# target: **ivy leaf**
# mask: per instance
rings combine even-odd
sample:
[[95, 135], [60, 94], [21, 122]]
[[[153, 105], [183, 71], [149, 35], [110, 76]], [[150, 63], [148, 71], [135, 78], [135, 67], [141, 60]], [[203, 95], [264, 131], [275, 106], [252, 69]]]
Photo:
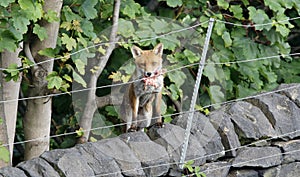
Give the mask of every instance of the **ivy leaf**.
[[221, 7], [226, 10], [229, 8], [229, 3], [225, 0], [217, 0], [217, 4], [220, 8]]
[[221, 91], [221, 87], [217, 85], [211, 85], [208, 90], [209, 96], [210, 94], [211, 102], [214, 103], [223, 103], [221, 102], [225, 101], [225, 97], [223, 92]]
[[135, 15], [140, 13], [140, 10], [141, 6], [133, 0], [127, 0], [123, 3], [121, 3], [125, 5], [125, 8], [124, 5], [121, 9], [121, 12], [125, 15], [126, 15], [131, 18], [135, 18], [137, 16]]
[[172, 72], [170, 72], [167, 74], [170, 80], [170, 81], [174, 82], [177, 86], [177, 87], [181, 87], [183, 84], [186, 78], [186, 76], [182, 71], [178, 70]]
[[105, 109], [106, 112], [107, 110], [107, 115], [109, 116], [118, 117], [118, 112], [116, 112], [116, 111], [114, 107], [115, 106], [106, 106]]
[[84, 34], [88, 37], [92, 39], [95, 39], [97, 36], [94, 31], [94, 27], [92, 22], [87, 20], [82, 20], [80, 23], [81, 29], [82, 27], [83, 34]]
[[183, 53], [187, 58], [191, 64], [192, 63], [199, 61], [200, 57], [198, 56], [193, 52], [191, 50], [185, 49]]
[[34, 22], [37, 21], [37, 20], [42, 18], [43, 13], [43, 9], [41, 3], [37, 2], [39, 1], [25, 0], [19, 0], [18, 2], [21, 8], [21, 9], [25, 11], [27, 15], [27, 18], [33, 20]]
[[48, 21], [50, 23], [54, 22], [59, 21], [59, 19], [58, 15], [55, 11], [51, 10], [47, 11], [48, 12], [44, 15], [44, 19]]
[[269, 8], [275, 12], [276, 12], [282, 9], [281, 5], [275, 0], [264, 0], [265, 5], [268, 6], [269, 6]]
[[64, 79], [70, 82], [72, 82], [73, 81], [71, 77], [68, 75], [66, 73], [63, 77]]
[[61, 38], [62, 42], [62, 44], [65, 44], [68, 51], [70, 51], [74, 48], [76, 47], [76, 40], [73, 38], [68, 36], [67, 34], [63, 33]]
[[174, 84], [169, 85], [171, 86], [167, 86], [167, 90], [168, 88], [170, 90], [172, 99], [177, 100], [178, 100], [180, 95], [181, 95], [182, 92], [181, 89], [180, 89]]
[[214, 27], [215, 31], [216, 29], [217, 35], [222, 36], [225, 31], [226, 31], [226, 27], [224, 23], [218, 22], [216, 23], [215, 24], [215, 29]]
[[278, 32], [284, 37], [288, 36], [290, 32], [290, 29], [285, 26], [286, 25], [279, 24], [275, 24], [276, 28], [277, 33]]
[[52, 89], [57, 88], [55, 89], [60, 89], [63, 81], [61, 77], [60, 77], [56, 71], [54, 71], [50, 73], [46, 78], [46, 79], [48, 82], [48, 89]]
[[49, 37], [48, 36], [45, 28], [40, 26], [41, 25], [35, 24], [33, 29], [33, 33], [37, 35], [42, 42], [45, 38]]
[[228, 33], [227, 31], [223, 33], [222, 37], [225, 43], [225, 47], [230, 47], [232, 44], [232, 40], [230, 36], [229, 31]]
[[56, 53], [54, 49], [52, 48], [46, 48], [44, 49], [39, 51], [38, 54], [41, 55], [49, 57], [54, 58]]
[[15, 0], [1, 0], [0, 2], [0, 6], [6, 7], [11, 3], [15, 2]]
[[97, 17], [97, 10], [93, 7], [97, 4], [98, 0], [85, 0], [82, 5], [81, 4], [80, 10], [85, 16], [88, 20], [91, 19], [93, 19]]
[[231, 5], [229, 9], [229, 11], [233, 13], [235, 18], [240, 19], [238, 20], [243, 20], [244, 19], [243, 14], [243, 9], [239, 6], [241, 5]]
[[81, 59], [76, 59], [74, 62], [76, 66], [77, 69], [81, 75], [84, 75], [85, 73], [85, 63], [80, 60]]
[[126, 38], [128, 38], [132, 36], [133, 33], [134, 35], [135, 30], [133, 25], [131, 21], [123, 20], [125, 19], [120, 19], [119, 22], [119, 26], [122, 26], [122, 28], [118, 28], [118, 33], [119, 33]]
[[182, 1], [183, 0], [167, 0], [167, 5], [174, 8], [175, 7], [181, 6], [183, 4]]
[[3, 31], [0, 35], [0, 52], [1, 52], [5, 49], [6, 49], [11, 52], [14, 52], [17, 48], [16, 39], [14, 35], [13, 35], [11, 31], [7, 30]]
[[[247, 8], [249, 11], [249, 19], [253, 21], [256, 24], [261, 24], [270, 23], [271, 21], [268, 16], [265, 12], [266, 11], [264, 11], [260, 9], [256, 10], [255, 7], [251, 6]], [[256, 26], [256, 29], [259, 30], [265, 29], [270, 30], [272, 26], [271, 23], [270, 25]]]
[[79, 82], [77, 83], [81, 84], [85, 89], [87, 85], [83, 78], [77, 73], [73, 70], [73, 77], [74, 81]]
[[153, 29], [154, 29], [155, 33], [160, 34], [166, 32], [170, 31], [169, 30], [168, 23], [165, 21], [161, 19], [162, 20], [155, 19], [154, 20], [150, 25]]
[[70, 22], [74, 20], [78, 20], [80, 21], [83, 19], [77, 14], [73, 13], [72, 9], [68, 6], [64, 6], [62, 10], [63, 17], [64, 17], [67, 22]]
[[21, 32], [23, 34], [27, 32], [27, 27], [30, 23], [29, 19], [25, 17], [21, 14], [18, 15], [13, 18], [13, 24], [16, 29], [17, 30]]
[[18, 67], [16, 63], [13, 63], [9, 65], [7, 69], [4, 70], [4, 74], [6, 74], [5, 79], [7, 81], [14, 80], [12, 81], [17, 81], [19, 79], [19, 75], [20, 71], [19, 72]]

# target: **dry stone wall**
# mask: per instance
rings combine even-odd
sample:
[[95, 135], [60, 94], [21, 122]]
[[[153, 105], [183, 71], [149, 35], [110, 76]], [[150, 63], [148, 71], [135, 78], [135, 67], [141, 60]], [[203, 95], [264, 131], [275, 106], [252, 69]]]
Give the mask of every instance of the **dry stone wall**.
[[[206, 116], [199, 113], [195, 113], [186, 159], [194, 159], [194, 166], [200, 166], [202, 171], [209, 177], [281, 177], [291, 177], [300, 176], [300, 84], [282, 85], [279, 88], [295, 87], [281, 92], [260, 96], [226, 105]], [[19, 164], [15, 167], [7, 167], [0, 169], [0, 176], [9, 177], [71, 177], [112, 176], [120, 177], [125, 176], [181, 176], [178, 166], [186, 123], [186, 115], [181, 115], [173, 120], [172, 124], [165, 124], [164, 128], [151, 128], [147, 133], [138, 132], [123, 134], [118, 137], [99, 141], [94, 143], [88, 143], [68, 149], [58, 149], [46, 152], [39, 157]]]

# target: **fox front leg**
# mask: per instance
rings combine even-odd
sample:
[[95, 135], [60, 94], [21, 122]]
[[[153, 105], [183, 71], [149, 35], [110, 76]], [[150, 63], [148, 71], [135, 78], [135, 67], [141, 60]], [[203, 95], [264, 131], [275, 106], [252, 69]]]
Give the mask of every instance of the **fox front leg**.
[[157, 118], [156, 119], [156, 126], [160, 128], [164, 126], [163, 125], [161, 114], [161, 110], [162, 96], [162, 92], [158, 92], [160, 93], [156, 93], [155, 96], [154, 104], [153, 107], [154, 105], [153, 117]]
[[131, 100], [132, 117], [132, 122], [130, 127], [128, 131], [129, 132], [133, 132], [137, 130], [137, 120], [138, 114], [139, 102], [139, 98], [136, 98]]

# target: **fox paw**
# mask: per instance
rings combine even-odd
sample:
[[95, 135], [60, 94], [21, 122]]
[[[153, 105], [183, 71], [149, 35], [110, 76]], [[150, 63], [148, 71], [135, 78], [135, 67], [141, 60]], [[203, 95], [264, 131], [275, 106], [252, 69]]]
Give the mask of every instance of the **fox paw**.
[[131, 126], [128, 130], [128, 132], [136, 132], [137, 131], [137, 127], [135, 126]]
[[164, 126], [165, 125], [161, 122], [158, 122], [154, 125], [159, 128], [163, 128]]

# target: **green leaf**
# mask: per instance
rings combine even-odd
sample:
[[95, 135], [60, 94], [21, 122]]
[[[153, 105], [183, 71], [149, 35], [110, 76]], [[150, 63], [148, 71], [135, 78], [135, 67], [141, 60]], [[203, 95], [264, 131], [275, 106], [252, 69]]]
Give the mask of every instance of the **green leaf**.
[[215, 25], [214, 29], [215, 31], [216, 29], [217, 35], [222, 36], [225, 31], [226, 31], [226, 27], [224, 23], [220, 22], [216, 22]]
[[57, 75], [59, 74], [55, 71], [53, 71], [53, 72], [49, 74], [46, 78], [46, 79], [48, 82], [48, 89], [53, 89], [55, 88], [59, 90], [61, 88], [63, 81], [61, 77]]
[[92, 22], [87, 20], [82, 20], [80, 23], [80, 25], [83, 31], [83, 34], [90, 38], [91, 39], [95, 39], [97, 36], [95, 32], [94, 31], [94, 27]]
[[140, 12], [140, 8], [141, 8], [140, 4], [137, 3], [133, 0], [126, 0], [121, 3], [122, 8], [121, 6], [121, 12], [125, 15], [131, 18], [135, 18], [137, 14], [141, 13]]
[[169, 27], [167, 22], [162, 19], [154, 19], [152, 23], [150, 25], [154, 30], [156, 34], [160, 34], [162, 33], [169, 32], [169, 28], [171, 27]]
[[47, 32], [45, 28], [40, 26], [41, 25], [35, 24], [33, 29], [33, 33], [37, 35], [42, 42], [45, 38], [47, 38], [48, 37]]
[[265, 5], [268, 6], [269, 6], [269, 8], [275, 12], [279, 11], [283, 8], [282, 7], [277, 0], [264, 0]]
[[182, 95], [179, 93], [183, 92], [174, 84], [169, 85], [171, 86], [167, 86], [167, 89], [169, 89], [171, 93], [171, 98], [174, 100], [178, 100], [180, 95]]
[[80, 9], [81, 11], [85, 16], [88, 20], [91, 19], [92, 19], [96, 18], [98, 14], [97, 15], [97, 10], [94, 8], [98, 1], [99, 0], [85, 0], [81, 6]]
[[5, 146], [0, 145], [0, 160], [1, 160], [7, 163], [10, 161], [10, 153], [8, 149], [9, 148], [3, 147]]
[[222, 37], [225, 43], [225, 47], [230, 47], [232, 44], [232, 38], [231, 40], [230, 35], [227, 31], [223, 33]]
[[177, 86], [177, 87], [181, 87], [183, 84], [186, 78], [186, 75], [184, 74], [185, 73], [179, 70], [175, 70], [175, 71], [167, 73], [168, 77], [169, 77], [170, 81], [174, 82]]
[[27, 32], [27, 27], [30, 23], [29, 19], [25, 17], [24, 16], [23, 14], [19, 14], [19, 15], [14, 17], [13, 20], [13, 24], [16, 29], [17, 30], [21, 32], [23, 34]]
[[196, 62], [200, 60], [200, 56], [198, 56], [193, 52], [191, 50], [185, 49], [183, 53], [190, 63], [192, 63]]
[[64, 17], [67, 22], [70, 22], [74, 20], [78, 20], [81, 21], [82, 19], [78, 14], [74, 13], [73, 13], [72, 9], [68, 6], [64, 6], [62, 10], [63, 17]]
[[25, 11], [27, 15], [27, 18], [33, 20], [34, 22], [37, 21], [37, 20], [42, 18], [43, 13], [43, 9], [41, 3], [37, 2], [39, 1], [27, 0], [19, 0], [18, 2], [21, 8], [21, 9]]
[[77, 69], [81, 75], [84, 75], [85, 73], [85, 63], [83, 62], [79, 59], [78, 59], [74, 61], [75, 64]]
[[167, 0], [167, 5], [174, 8], [175, 7], [182, 6], [183, 3], [182, 0]]
[[19, 75], [20, 71], [19, 72], [18, 67], [16, 63], [13, 63], [9, 65], [7, 69], [4, 70], [4, 74], [6, 74], [5, 79], [7, 81], [14, 80], [12, 81], [17, 81], [19, 79]]
[[229, 8], [229, 3], [225, 0], [217, 0], [217, 5], [222, 8], [226, 10]]
[[210, 96], [212, 104], [213, 103], [223, 103], [221, 102], [225, 101], [225, 96], [221, 89], [221, 87], [217, 85], [211, 85], [210, 87], [209, 85], [208, 92]]
[[1, 0], [0, 2], [0, 6], [7, 7], [8, 7], [9, 4], [15, 2], [15, 0]]
[[15, 37], [12, 33], [11, 31], [7, 30], [3, 31], [0, 35], [0, 52], [1, 52], [5, 49], [6, 49], [11, 52], [13, 52], [17, 49], [17, 45], [16, 42], [17, 42]]
[[118, 117], [118, 112], [116, 112], [116, 111], [114, 107], [115, 106], [106, 106], [105, 109], [106, 112], [107, 110], [107, 115], [109, 116]]
[[[264, 11], [260, 9], [256, 10], [256, 8], [252, 6], [251, 6], [247, 8], [249, 11], [249, 19], [253, 21], [256, 24], [260, 24], [271, 23], [271, 20], [270, 20], [268, 16], [265, 12], [266, 11]], [[271, 24], [270, 25], [256, 26], [256, 29], [259, 30], [265, 29], [270, 30], [272, 26]]]
[[284, 37], [288, 36], [290, 32], [290, 29], [285, 26], [286, 25], [279, 24], [275, 24], [276, 28], [277, 33], [278, 32]]
[[47, 11], [48, 12], [44, 15], [44, 19], [48, 21], [49, 23], [56, 22], [60, 20], [57, 13], [55, 11], [51, 10]]
[[133, 25], [131, 21], [128, 21], [123, 19], [119, 19], [119, 26], [123, 26], [120, 28], [118, 28], [118, 33], [125, 37], [126, 38], [132, 37], [132, 34], [134, 34], [135, 30]]
[[52, 48], [46, 48], [44, 49], [39, 51], [38, 54], [41, 55], [54, 58], [56, 53], [54, 49]]
[[73, 77], [74, 81], [75, 81], [79, 83], [80, 83], [85, 89], [87, 85], [83, 78], [77, 73], [73, 70]]
[[239, 6], [241, 5], [231, 5], [229, 9], [229, 11], [233, 13], [234, 17], [240, 20], [243, 20], [244, 19], [243, 14], [243, 9]]
[[72, 82], [73, 81], [71, 77], [68, 75], [66, 73], [63, 77], [64, 79], [70, 82]]
[[65, 44], [68, 51], [70, 51], [74, 48], [75, 48], [77, 44], [76, 45], [76, 40], [74, 38], [70, 37], [65, 33], [63, 33], [61, 38], [62, 42], [62, 44]]

